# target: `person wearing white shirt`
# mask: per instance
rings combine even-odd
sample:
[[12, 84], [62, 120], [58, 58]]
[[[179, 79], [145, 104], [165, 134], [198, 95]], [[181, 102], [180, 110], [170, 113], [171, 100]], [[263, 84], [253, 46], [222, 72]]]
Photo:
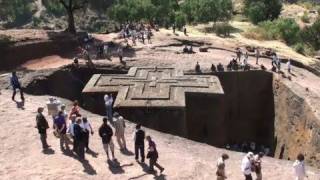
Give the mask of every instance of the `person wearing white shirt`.
[[125, 150], [127, 149], [126, 145], [125, 134], [125, 122], [123, 117], [118, 114], [120, 113], [115, 112], [114, 115], [113, 121], [115, 129], [115, 135], [117, 139], [118, 145], [119, 143], [120, 150]]
[[309, 177], [306, 174], [305, 166], [304, 161], [304, 156], [303, 154], [299, 154], [297, 157], [297, 159], [294, 163], [293, 165], [295, 176], [296, 177], [295, 180], [302, 180], [306, 177]]
[[291, 73], [291, 60], [289, 59], [287, 63], [287, 67], [288, 73]]
[[112, 119], [113, 115], [112, 110], [113, 102], [113, 98], [111, 94], [110, 96], [106, 94], [104, 97], [105, 104], [106, 108], [106, 115], [109, 121], [112, 123]]
[[252, 162], [254, 154], [252, 152], [248, 152], [250, 153], [246, 154], [242, 161], [241, 167], [241, 171], [242, 171], [245, 177], [245, 180], [253, 180], [252, 177], [251, 172], [252, 174]]
[[94, 132], [93, 131], [91, 124], [89, 123], [87, 118], [85, 117], [83, 117], [82, 120], [82, 122], [80, 126], [84, 129], [85, 133], [84, 132], [85, 136], [84, 135], [85, 142], [86, 152], [90, 151], [89, 144], [89, 142], [90, 132], [92, 136]]

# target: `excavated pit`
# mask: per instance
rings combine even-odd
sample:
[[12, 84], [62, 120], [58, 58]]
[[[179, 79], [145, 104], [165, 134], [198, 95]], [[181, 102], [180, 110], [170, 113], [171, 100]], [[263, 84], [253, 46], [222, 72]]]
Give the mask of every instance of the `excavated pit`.
[[[224, 147], [227, 145], [240, 144], [244, 142], [254, 142], [259, 146], [269, 147], [271, 151], [270, 155], [279, 158], [291, 159], [295, 157], [297, 152], [295, 147], [297, 142], [304, 143], [303, 134], [308, 132], [311, 139], [311, 146], [313, 150], [308, 151], [307, 158], [309, 157], [311, 162], [316, 165], [319, 161], [318, 159], [320, 132], [318, 131], [319, 125], [308, 119], [315, 119], [310, 111], [306, 106], [300, 107], [298, 103], [304, 103], [303, 100], [296, 95], [286, 86], [274, 80], [272, 73], [261, 71], [250, 71], [246, 72], [227, 72], [214, 74], [219, 78], [224, 91], [224, 96], [201, 96], [190, 93], [186, 94], [186, 110], [183, 114], [178, 110], [166, 110], [154, 108], [142, 111], [133, 109], [127, 110], [118, 109], [123, 116], [129, 120], [135, 122], [139, 122], [148, 127], [164, 132], [185, 137], [200, 142], [202, 142], [219, 147]], [[31, 94], [40, 95], [48, 94], [73, 100], [79, 100], [83, 108], [97, 114], [105, 115], [105, 111], [103, 97], [104, 94], [98, 93], [90, 100], [84, 99], [82, 95], [82, 90], [93, 74], [126, 74], [128, 69], [118, 68], [101, 68], [94, 70], [83, 68], [74, 69], [67, 67], [63, 69], [56, 71], [45, 76], [37, 76], [26, 88], [26, 92]], [[174, 122], [166, 120], [168, 116], [175, 117], [185, 116], [184, 126], [179, 126]], [[291, 114], [305, 118], [307, 122], [291, 122], [292, 119]], [[299, 108], [299, 114], [292, 112]], [[181, 134], [181, 132], [186, 132], [186, 134]], [[293, 134], [301, 138], [296, 138]], [[114, 97], [118, 96], [115, 92]]]

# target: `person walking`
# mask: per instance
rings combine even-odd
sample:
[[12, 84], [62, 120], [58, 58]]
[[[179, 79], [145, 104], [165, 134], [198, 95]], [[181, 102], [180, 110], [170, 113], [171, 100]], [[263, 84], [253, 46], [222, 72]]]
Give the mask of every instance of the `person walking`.
[[26, 100], [24, 98], [23, 88], [22, 90], [22, 88], [17, 75], [16, 76], [16, 72], [12, 72], [12, 74], [10, 78], [10, 85], [12, 86], [13, 90], [12, 100], [15, 101], [16, 90], [18, 89], [20, 92], [20, 96], [22, 101]]
[[82, 121], [81, 118], [78, 118], [75, 125], [74, 126], [74, 138], [76, 142], [76, 146], [75, 151], [77, 155], [78, 155], [80, 159], [85, 159], [85, 155], [84, 151], [85, 145], [85, 132], [83, 128], [81, 126]]
[[60, 146], [61, 150], [69, 149], [68, 142], [68, 140], [66, 134], [67, 127], [65, 118], [62, 111], [59, 111], [58, 116], [55, 117], [54, 122], [54, 128], [58, 134], [60, 139]]
[[107, 155], [107, 159], [109, 160], [109, 147], [111, 152], [113, 160], [115, 160], [114, 151], [114, 146], [112, 138], [113, 134], [113, 130], [112, 129], [108, 124], [108, 120], [107, 118], [103, 118], [103, 123], [99, 129], [99, 134], [101, 138], [103, 146], [104, 149]]
[[259, 64], [260, 52], [259, 48], [257, 47], [255, 50], [256, 61], [256, 65], [258, 65]]
[[150, 136], [147, 136], [146, 139], [147, 140], [149, 145], [148, 150], [147, 158], [149, 159], [149, 172], [151, 173], [155, 172], [154, 167], [155, 165], [160, 171], [161, 174], [164, 170], [164, 168], [157, 163], [157, 161], [159, 157], [155, 142], [153, 141], [152, 140]]
[[43, 107], [39, 107], [37, 111], [38, 112], [36, 118], [36, 126], [40, 135], [40, 138], [42, 145], [43, 150], [45, 150], [49, 148], [50, 147], [47, 143], [47, 134], [46, 132], [49, 127], [49, 125], [46, 119], [43, 114], [44, 109]]
[[145, 160], [145, 146], [144, 141], [145, 137], [145, 133], [141, 128], [141, 124], [137, 124], [136, 127], [135, 136], [134, 134], [134, 139], [135, 145], [134, 143], [135, 154], [135, 158], [137, 162], [139, 158], [139, 153], [140, 151], [141, 161], [143, 164]]
[[123, 117], [118, 114], [120, 113], [115, 112], [114, 115], [113, 122], [115, 129], [115, 135], [121, 151], [127, 150], [125, 136], [125, 122]]
[[73, 151], [76, 151], [77, 147], [77, 142], [75, 137], [74, 128], [74, 127], [76, 123], [76, 117], [77, 119], [76, 115], [72, 115], [70, 118], [71, 121], [69, 125], [68, 126], [68, 127], [67, 131], [69, 135], [70, 135], [73, 140]]
[[81, 128], [82, 127], [84, 131], [84, 142], [86, 150], [86, 152], [89, 152], [90, 150], [89, 146], [89, 142], [90, 134], [93, 135], [94, 133], [93, 129], [90, 123], [87, 118], [88, 117], [83, 117], [82, 120]]
[[217, 180], [223, 180], [227, 179], [227, 177], [225, 171], [225, 160], [229, 159], [229, 156], [226, 154], [222, 154], [222, 156], [218, 159], [217, 164], [217, 169], [216, 173], [217, 177]]
[[287, 63], [287, 70], [290, 75], [291, 72], [291, 59], [289, 59]]
[[117, 52], [119, 59], [120, 63], [124, 62], [123, 61], [123, 48], [120, 46], [117, 51]]
[[237, 58], [235, 59], [239, 60], [240, 63], [241, 61], [242, 52], [240, 48], [236, 48], [236, 56]]
[[105, 104], [106, 108], [106, 116], [111, 123], [114, 123], [112, 122], [113, 112], [113, 99], [112, 94], [108, 95], [107, 93], [104, 97]]
[[260, 152], [254, 156], [254, 168], [256, 175], [256, 180], [262, 180], [262, 159], [264, 155], [264, 153], [262, 152]]
[[245, 177], [245, 180], [253, 180], [252, 177], [251, 172], [252, 174], [252, 161], [254, 154], [251, 152], [250, 152], [246, 154], [242, 161], [241, 168], [241, 170]]
[[295, 176], [295, 180], [303, 180], [306, 176], [308, 179], [308, 175], [307, 177], [304, 161], [304, 155], [300, 153], [301, 154], [298, 154], [297, 158], [293, 165]]

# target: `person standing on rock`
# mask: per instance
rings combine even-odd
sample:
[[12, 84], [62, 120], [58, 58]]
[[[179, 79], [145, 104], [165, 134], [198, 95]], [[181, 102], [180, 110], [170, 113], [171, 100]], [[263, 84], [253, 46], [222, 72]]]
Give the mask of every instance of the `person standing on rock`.
[[223, 180], [227, 179], [227, 177], [225, 171], [225, 160], [229, 159], [229, 156], [226, 154], [222, 154], [222, 156], [218, 159], [217, 164], [217, 169], [216, 173], [217, 177], [217, 180]]
[[25, 100], [24, 97], [23, 89], [22, 88], [18, 78], [16, 74], [16, 72], [12, 72], [12, 76], [10, 78], [10, 85], [12, 86], [13, 90], [12, 100], [15, 101], [16, 90], [18, 89], [20, 92], [21, 100], [23, 101]]
[[155, 172], [154, 167], [155, 165], [160, 171], [161, 174], [164, 170], [164, 168], [157, 163], [158, 157], [159, 157], [158, 154], [155, 142], [153, 141], [152, 140], [150, 136], [147, 136], [146, 139], [147, 140], [149, 145], [148, 150], [147, 158], [149, 159], [149, 171], [150, 173], [154, 173]]
[[114, 145], [112, 140], [113, 132], [112, 128], [108, 125], [108, 120], [107, 118], [103, 118], [103, 123], [99, 129], [99, 134], [102, 140], [103, 147], [107, 155], [107, 159], [109, 160], [109, 146], [112, 156], [113, 160], [115, 160], [114, 151]]
[[258, 180], [262, 180], [262, 159], [264, 155], [264, 153], [262, 152], [260, 152], [254, 156], [254, 167], [255, 167], [254, 169], [256, 173], [257, 178], [255, 179]]
[[298, 153], [297, 159], [294, 163], [293, 165], [295, 176], [296, 177], [295, 180], [302, 180], [306, 177], [309, 177], [306, 174], [305, 166], [304, 161], [304, 155], [300, 153], [299, 155]]
[[135, 150], [135, 158], [137, 162], [139, 158], [139, 153], [140, 151], [141, 161], [143, 164], [145, 160], [145, 146], [144, 141], [145, 137], [145, 133], [141, 128], [141, 124], [137, 124], [136, 127], [136, 129], [134, 137], [135, 147], [134, 146]]
[[45, 150], [49, 148], [50, 147], [47, 143], [47, 134], [46, 132], [49, 127], [49, 125], [46, 119], [42, 113], [43, 113], [44, 108], [40, 107], [39, 107], [37, 111], [38, 113], [36, 117], [36, 126], [40, 135], [40, 138], [42, 145], [43, 150]]
[[253, 180], [251, 175], [253, 167], [252, 166], [252, 162], [254, 154], [251, 152], [250, 152], [246, 154], [242, 161], [241, 168], [241, 170], [245, 177], [245, 180]]
[[240, 63], [241, 59], [242, 53], [240, 48], [236, 48], [236, 56], [237, 58], [235, 59], [239, 60]]
[[54, 122], [54, 128], [57, 132], [59, 134], [60, 142], [60, 146], [61, 150], [69, 149], [68, 138], [66, 134], [67, 130], [67, 126], [65, 117], [64, 116], [62, 111], [59, 111], [58, 116], [55, 117]]
[[117, 52], [119, 59], [120, 63], [123, 63], [123, 48], [120, 46], [117, 51]]
[[287, 63], [287, 70], [290, 75], [291, 72], [291, 59], [289, 59]]
[[90, 150], [89, 146], [89, 142], [90, 134], [93, 135], [94, 133], [94, 132], [90, 123], [87, 118], [88, 117], [83, 117], [82, 120], [81, 128], [82, 127], [84, 131], [84, 142], [86, 150], [86, 152], [89, 152]]
[[76, 142], [76, 144], [75, 151], [77, 155], [78, 155], [80, 159], [85, 159], [85, 155], [84, 151], [85, 147], [85, 132], [83, 128], [81, 126], [82, 121], [81, 118], [78, 118], [75, 125], [74, 126], [74, 138]]
[[123, 117], [118, 114], [120, 113], [115, 112], [114, 115], [113, 122], [115, 129], [115, 135], [117, 139], [117, 141], [121, 151], [123, 151], [127, 150], [125, 136], [125, 122]]
[[113, 99], [112, 94], [108, 95], [107, 93], [104, 97], [105, 104], [106, 110], [106, 116], [111, 123], [114, 123], [112, 122], [113, 116]]

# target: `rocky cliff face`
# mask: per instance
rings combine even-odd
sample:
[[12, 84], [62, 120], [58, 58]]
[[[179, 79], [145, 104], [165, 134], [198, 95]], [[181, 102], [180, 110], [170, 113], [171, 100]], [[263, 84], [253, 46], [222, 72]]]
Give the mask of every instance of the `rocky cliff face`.
[[275, 79], [274, 81], [275, 113], [275, 133], [276, 147], [275, 156], [276, 158], [291, 159], [295, 159], [296, 155], [301, 152], [306, 155], [307, 162], [315, 166], [320, 167], [320, 113], [315, 109], [320, 107], [319, 103], [320, 101], [319, 97], [315, 95], [307, 89], [292, 83]]

